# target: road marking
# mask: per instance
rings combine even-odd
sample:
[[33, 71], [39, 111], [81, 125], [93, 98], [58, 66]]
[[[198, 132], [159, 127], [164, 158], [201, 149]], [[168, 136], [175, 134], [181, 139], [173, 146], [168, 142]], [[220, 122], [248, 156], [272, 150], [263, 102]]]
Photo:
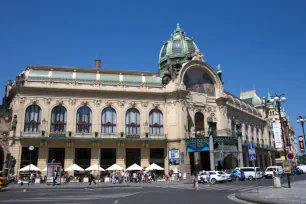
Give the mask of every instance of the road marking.
[[116, 200], [115, 199], [114, 204], [116, 204], [120, 201], [118, 200]]
[[233, 201], [236, 202], [246, 204], [255, 204], [255, 203], [244, 201], [237, 198], [236, 198], [235, 194], [231, 194], [227, 196], [228, 199]]

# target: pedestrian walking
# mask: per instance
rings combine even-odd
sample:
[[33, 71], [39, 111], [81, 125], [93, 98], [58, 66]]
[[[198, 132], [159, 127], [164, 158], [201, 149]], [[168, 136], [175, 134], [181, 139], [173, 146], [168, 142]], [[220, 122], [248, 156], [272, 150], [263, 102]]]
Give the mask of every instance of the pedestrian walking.
[[92, 171], [91, 170], [90, 176], [90, 180], [89, 185], [91, 185], [92, 181], [96, 186], [96, 184], [94, 176], [94, 172]]
[[56, 183], [56, 179], [57, 181], [58, 174], [56, 170], [54, 170], [53, 175], [53, 187]]
[[198, 181], [197, 174], [198, 173], [194, 172], [192, 177], [192, 181], [194, 190], [197, 190], [198, 192]]

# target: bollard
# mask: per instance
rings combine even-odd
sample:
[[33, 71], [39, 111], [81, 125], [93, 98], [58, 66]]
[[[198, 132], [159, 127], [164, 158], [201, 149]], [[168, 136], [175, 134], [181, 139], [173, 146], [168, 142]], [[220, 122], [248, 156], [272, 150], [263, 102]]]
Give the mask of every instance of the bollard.
[[280, 177], [276, 176], [275, 175], [273, 179], [274, 187], [275, 188], [281, 188], [281, 181]]

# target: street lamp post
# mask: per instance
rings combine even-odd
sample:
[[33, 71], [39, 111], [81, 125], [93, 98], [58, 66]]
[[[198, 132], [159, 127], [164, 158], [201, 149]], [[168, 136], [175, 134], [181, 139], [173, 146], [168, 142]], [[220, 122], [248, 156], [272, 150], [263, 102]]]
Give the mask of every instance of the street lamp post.
[[34, 149], [34, 148], [31, 144], [31, 146], [29, 146], [28, 150], [29, 148], [30, 159], [29, 172], [28, 185], [29, 186], [30, 185], [30, 181], [31, 177], [30, 179], [31, 171], [31, 153]]
[[[283, 143], [283, 147], [285, 156], [285, 160], [288, 161], [286, 147], [286, 141], [284, 137], [283, 123], [281, 115], [281, 103], [286, 101], [286, 96], [285, 98], [284, 94], [278, 95], [277, 96], [276, 93], [274, 98], [270, 100], [271, 103], [276, 102], [278, 110], [279, 117], [281, 128], [282, 137]], [[291, 188], [290, 177], [289, 173], [287, 173], [288, 188]]]
[[297, 123], [301, 123], [302, 128], [303, 132], [304, 144], [304, 148], [305, 146], [305, 142], [306, 144], [305, 139], [305, 135], [304, 126], [304, 122], [306, 122], [306, 117], [304, 117], [304, 120], [302, 116], [298, 116], [300, 117], [297, 119]]

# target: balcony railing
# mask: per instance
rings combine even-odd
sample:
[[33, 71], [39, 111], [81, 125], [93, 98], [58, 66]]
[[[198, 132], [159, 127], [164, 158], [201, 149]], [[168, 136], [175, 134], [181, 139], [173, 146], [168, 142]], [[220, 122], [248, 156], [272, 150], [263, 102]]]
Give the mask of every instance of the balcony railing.
[[66, 132], [50, 132], [49, 135], [49, 137], [66, 137]]

